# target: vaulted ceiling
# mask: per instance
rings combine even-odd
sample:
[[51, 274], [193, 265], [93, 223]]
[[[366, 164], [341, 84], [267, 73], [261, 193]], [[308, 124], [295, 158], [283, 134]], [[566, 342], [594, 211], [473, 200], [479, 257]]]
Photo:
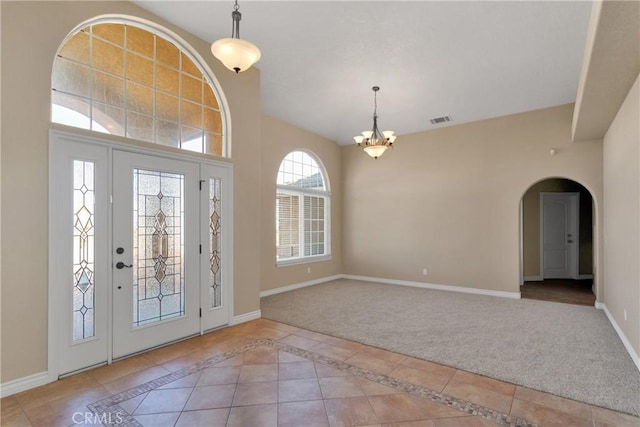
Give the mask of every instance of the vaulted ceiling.
[[[370, 127], [373, 110], [373, 85], [379, 86], [378, 107], [380, 128], [395, 130], [399, 135], [573, 102], [576, 98], [591, 7], [588, 1], [472, 1], [412, 1], [240, 1], [241, 20], [240, 35], [261, 48], [262, 58], [256, 66], [261, 70], [261, 94], [264, 113], [343, 144], [353, 143], [352, 136]], [[208, 41], [230, 36], [233, 1], [135, 1], [138, 5]], [[451, 116], [452, 122], [433, 126], [429, 120], [444, 115]]]

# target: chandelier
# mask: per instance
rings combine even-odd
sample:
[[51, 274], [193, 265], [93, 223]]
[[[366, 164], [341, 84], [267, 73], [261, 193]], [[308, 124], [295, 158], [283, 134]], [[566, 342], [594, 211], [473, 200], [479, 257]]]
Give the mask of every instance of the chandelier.
[[239, 24], [242, 16], [239, 10], [238, 0], [236, 0], [232, 16], [232, 34], [231, 38], [225, 38], [215, 41], [211, 46], [211, 50], [214, 56], [223, 63], [225, 67], [237, 73], [247, 70], [260, 59], [261, 55], [260, 50], [252, 43], [246, 40], [241, 39], [239, 35]]
[[380, 89], [377, 85], [371, 88], [374, 92], [374, 105], [373, 126], [371, 130], [361, 132], [361, 135], [355, 136], [354, 139], [358, 147], [364, 147], [364, 151], [370, 156], [376, 159], [381, 156], [388, 148], [393, 146], [393, 142], [397, 139], [393, 131], [388, 131], [380, 132], [377, 123], [377, 93]]

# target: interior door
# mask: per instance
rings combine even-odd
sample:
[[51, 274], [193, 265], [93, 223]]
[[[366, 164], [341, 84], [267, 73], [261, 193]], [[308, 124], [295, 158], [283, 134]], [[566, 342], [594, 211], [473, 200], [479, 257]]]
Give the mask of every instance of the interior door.
[[579, 206], [578, 201], [579, 193], [541, 193], [542, 258], [544, 279], [556, 279], [577, 278], [578, 252], [578, 212]]
[[113, 272], [113, 359], [195, 334], [200, 332], [199, 310], [200, 288], [200, 259], [199, 164], [113, 150], [113, 246], [112, 262]]

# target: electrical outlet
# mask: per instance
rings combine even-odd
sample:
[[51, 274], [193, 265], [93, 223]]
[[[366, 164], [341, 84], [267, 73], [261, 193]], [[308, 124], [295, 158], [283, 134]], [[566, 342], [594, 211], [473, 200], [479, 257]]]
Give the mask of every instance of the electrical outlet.
[[307, 273], [310, 274], [311, 272], [311, 267], [307, 267]]
[[627, 318], [627, 311], [625, 308], [623, 312], [624, 316], [624, 319], [626, 322]]
[[422, 274], [423, 276], [427, 276], [428, 271], [427, 268], [423, 268], [422, 270]]

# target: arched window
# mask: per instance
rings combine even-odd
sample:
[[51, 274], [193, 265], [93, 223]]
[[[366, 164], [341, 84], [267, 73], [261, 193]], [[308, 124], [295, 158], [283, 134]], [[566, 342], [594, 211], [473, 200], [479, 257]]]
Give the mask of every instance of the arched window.
[[224, 114], [215, 85], [193, 55], [177, 41], [159, 30], [136, 22], [120, 20], [122, 22], [109, 22], [99, 21], [70, 34], [59, 50], [55, 59], [52, 76], [52, 122], [198, 152], [226, 156]]
[[276, 258], [279, 265], [293, 263], [328, 259], [330, 254], [329, 227], [330, 212], [329, 207], [330, 197], [328, 189], [328, 183], [323, 170], [314, 156], [304, 151], [292, 151], [283, 160], [278, 171], [277, 182], [276, 209]]

